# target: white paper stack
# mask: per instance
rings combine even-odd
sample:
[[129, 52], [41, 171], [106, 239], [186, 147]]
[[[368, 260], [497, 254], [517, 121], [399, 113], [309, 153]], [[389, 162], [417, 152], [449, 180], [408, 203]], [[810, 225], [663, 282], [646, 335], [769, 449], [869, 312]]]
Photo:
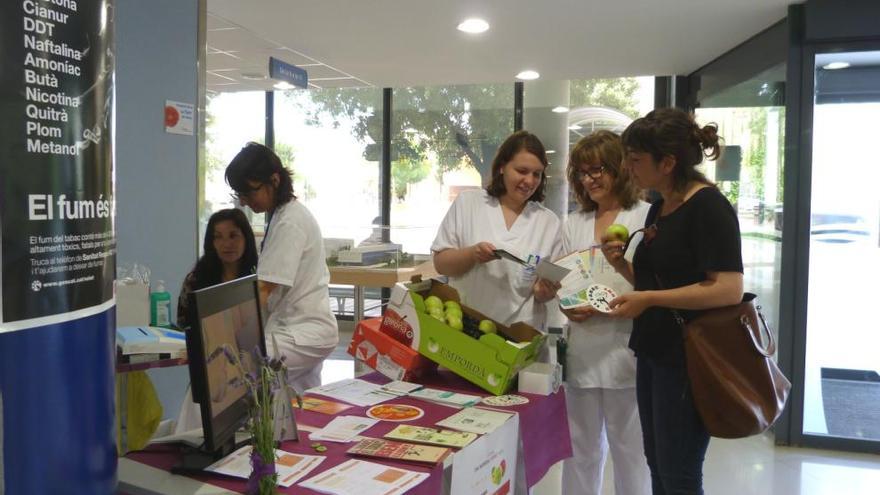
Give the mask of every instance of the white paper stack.
[[310, 440], [320, 441], [319, 440], [342, 443], [351, 442], [362, 432], [376, 424], [378, 420], [366, 417], [352, 416], [339, 416], [335, 418], [323, 428], [312, 432], [309, 436]]

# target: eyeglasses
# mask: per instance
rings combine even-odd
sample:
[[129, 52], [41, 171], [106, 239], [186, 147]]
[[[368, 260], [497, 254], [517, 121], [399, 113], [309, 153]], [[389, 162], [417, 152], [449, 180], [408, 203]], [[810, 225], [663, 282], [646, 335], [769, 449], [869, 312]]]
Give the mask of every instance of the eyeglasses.
[[262, 183], [259, 185], [251, 188], [245, 191], [235, 191], [230, 195], [233, 201], [237, 202], [243, 199], [247, 200], [256, 192], [263, 188], [267, 183]]
[[590, 167], [586, 169], [577, 169], [576, 174], [577, 179], [582, 181], [585, 177], [589, 177], [594, 180], [597, 180], [601, 178], [605, 170], [605, 165], [601, 165], [597, 167]]

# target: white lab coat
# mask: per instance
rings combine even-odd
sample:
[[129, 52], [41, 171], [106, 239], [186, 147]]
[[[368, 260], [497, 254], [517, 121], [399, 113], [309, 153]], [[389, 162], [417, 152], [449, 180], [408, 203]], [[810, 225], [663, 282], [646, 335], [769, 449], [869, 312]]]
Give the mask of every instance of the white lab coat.
[[541, 258], [553, 259], [561, 253], [560, 222], [555, 213], [536, 202], [529, 202], [508, 231], [499, 201], [484, 190], [462, 192], [451, 206], [440, 226], [431, 248], [434, 253], [451, 248], [463, 248], [482, 242], [489, 242], [499, 249], [504, 249], [530, 262], [532, 266], [527, 268], [506, 259], [493, 260], [487, 263], [479, 263], [466, 273], [457, 277], [450, 277], [450, 283], [458, 292], [464, 304], [505, 325], [522, 321], [544, 332], [547, 313], [546, 303], [535, 303], [532, 293], [532, 287], [535, 280], [534, 267]]
[[[632, 320], [614, 319], [595, 314], [583, 323], [568, 322], [568, 347], [566, 357], [566, 381], [568, 418], [572, 437], [573, 457], [565, 461], [563, 468], [563, 493], [601, 494], [604, 464], [609, 449], [613, 457], [615, 493], [622, 495], [639, 495], [651, 493], [650, 475], [645, 458], [635, 390], [635, 358], [627, 344], [632, 330]], [[570, 214], [563, 228], [563, 253], [585, 249], [600, 242], [595, 236], [595, 212], [579, 212]], [[595, 280], [612, 288], [619, 294], [632, 291], [633, 287], [608, 264], [598, 248], [592, 269]], [[640, 202], [629, 210], [621, 210], [614, 222], [625, 225], [631, 233], [643, 227], [650, 205]], [[639, 233], [624, 256], [630, 260], [641, 237]]]
[[257, 268], [258, 280], [280, 285], [271, 293], [267, 302], [268, 316], [265, 329], [269, 354], [275, 356], [272, 335], [278, 341], [279, 354], [285, 356], [288, 369], [288, 383], [301, 392], [305, 389], [320, 385], [320, 372], [323, 360], [329, 355], [338, 343], [338, 330], [336, 320], [330, 309], [328, 288], [329, 276], [320, 229], [312, 214], [299, 201], [294, 200], [276, 208], [269, 223]]

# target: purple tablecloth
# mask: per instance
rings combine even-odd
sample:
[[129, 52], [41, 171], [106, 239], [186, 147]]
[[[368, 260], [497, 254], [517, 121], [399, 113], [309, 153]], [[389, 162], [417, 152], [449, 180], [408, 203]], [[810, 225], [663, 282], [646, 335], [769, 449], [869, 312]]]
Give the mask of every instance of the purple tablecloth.
[[[531, 399], [528, 404], [503, 408], [519, 413], [526, 483], [530, 488], [541, 479], [552, 465], [572, 455], [564, 392], [561, 388], [557, 393], [548, 396], [520, 394]], [[407, 493], [414, 494], [441, 494], [443, 478], [443, 465], [423, 466], [418, 464], [368, 458], [364, 460], [431, 474], [429, 478]], [[167, 470], [180, 461], [180, 451], [176, 446], [158, 445], [148, 447], [144, 450], [127, 454], [128, 458], [156, 468]], [[423, 417], [405, 423], [422, 426], [433, 426], [438, 422], [455, 413], [458, 409], [405, 397], [387, 402], [414, 405], [426, 411]], [[450, 372], [442, 371], [421, 381], [425, 386], [484, 396], [488, 394]], [[328, 458], [304, 479], [308, 479], [351, 458], [345, 453], [352, 445], [329, 442], [322, 442], [329, 449], [322, 454]], [[192, 476], [200, 481], [239, 493], [245, 492], [245, 480], [216, 475]], [[333, 416], [315, 412], [295, 410], [297, 424], [320, 428], [332, 420]], [[280, 450], [304, 454], [316, 454], [311, 448], [307, 431], [301, 431], [299, 442], [283, 442]], [[401, 423], [381, 421], [362, 434], [369, 437], [381, 437]], [[286, 489], [281, 488], [279, 493], [318, 493], [296, 485]], [[375, 383], [386, 383], [388, 379], [376, 372], [362, 378]], [[365, 408], [355, 406], [339, 414], [365, 416]]]

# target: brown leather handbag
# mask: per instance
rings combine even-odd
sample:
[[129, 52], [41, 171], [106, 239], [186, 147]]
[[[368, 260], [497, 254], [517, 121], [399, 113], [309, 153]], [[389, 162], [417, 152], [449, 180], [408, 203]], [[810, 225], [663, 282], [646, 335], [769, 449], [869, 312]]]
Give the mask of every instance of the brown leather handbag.
[[[709, 434], [721, 438], [740, 438], [758, 434], [768, 429], [782, 413], [792, 384], [778, 368], [773, 358], [776, 347], [773, 335], [755, 301], [756, 295], [747, 292], [740, 304], [708, 310], [686, 323], [677, 311], [671, 310], [683, 330], [687, 370], [695, 405]], [[766, 337], [767, 345], [763, 345], [762, 332]]]

